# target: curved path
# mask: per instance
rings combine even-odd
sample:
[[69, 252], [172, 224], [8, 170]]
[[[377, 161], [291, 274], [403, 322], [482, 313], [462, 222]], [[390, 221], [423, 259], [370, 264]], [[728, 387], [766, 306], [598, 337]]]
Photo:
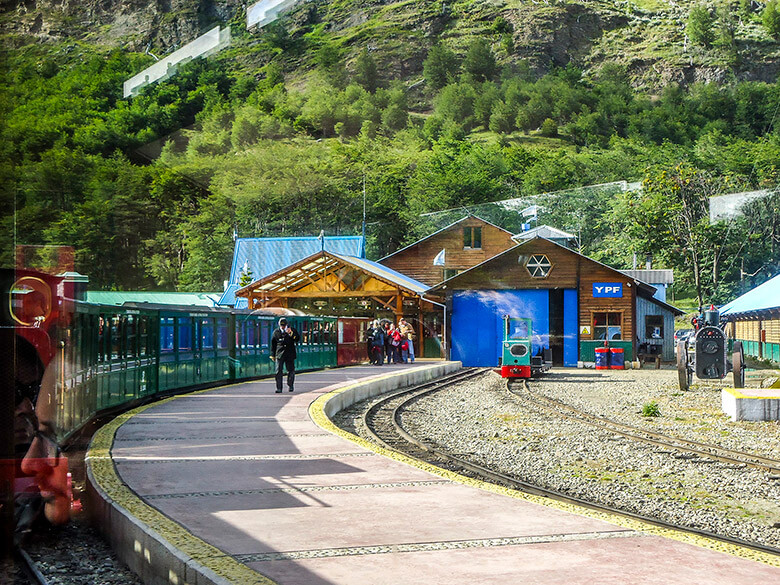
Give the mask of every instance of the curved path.
[[780, 581], [780, 558], [652, 527], [645, 524], [519, 494], [390, 455], [334, 427], [325, 414], [357, 394], [384, 390], [437, 376], [459, 367], [453, 362], [420, 362], [406, 366], [363, 366], [300, 374], [295, 393], [274, 394], [272, 379], [247, 382], [174, 398], [125, 414], [96, 434], [88, 459], [88, 471], [98, 513], [117, 553], [148, 583], [188, 584], [393, 585], [546, 583], [750, 585]]

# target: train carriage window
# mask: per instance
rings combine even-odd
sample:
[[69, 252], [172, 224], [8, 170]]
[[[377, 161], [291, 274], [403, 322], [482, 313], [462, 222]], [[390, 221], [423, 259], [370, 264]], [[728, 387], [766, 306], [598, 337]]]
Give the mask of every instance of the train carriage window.
[[228, 349], [228, 319], [217, 319], [217, 345], [219, 349]]
[[309, 323], [307, 320], [303, 320], [301, 324], [302, 325], [301, 340], [301, 345], [308, 345], [309, 341], [309, 328], [308, 330]]
[[136, 334], [137, 324], [137, 318], [133, 315], [127, 315], [125, 318], [125, 331], [126, 349], [125, 353], [127, 358], [135, 358], [137, 355], [137, 338]]
[[98, 318], [98, 362], [104, 362], [107, 354], [107, 349], [110, 337], [109, 327], [107, 317], [100, 315]]
[[621, 324], [622, 314], [618, 312], [597, 312], [593, 314], [593, 331], [595, 340], [618, 340], [622, 339], [622, 335]]
[[192, 336], [193, 330], [191, 318], [178, 318], [178, 349], [181, 350], [190, 351], [194, 348], [192, 346]]
[[147, 316], [137, 318], [138, 351], [138, 357], [145, 357], [147, 354], [148, 330], [147, 327]]
[[110, 328], [111, 350], [111, 359], [120, 359], [122, 356], [122, 348], [121, 344], [122, 332], [122, 319], [121, 315], [114, 315], [110, 317]]
[[529, 339], [530, 335], [527, 322], [513, 319], [508, 320], [508, 328], [507, 335], [508, 339], [517, 340]]
[[260, 321], [261, 335], [261, 347], [266, 349], [269, 345], [270, 339], [270, 323], [267, 321]]
[[253, 349], [257, 347], [258, 341], [257, 329], [258, 323], [254, 321], [249, 321], [251, 322], [246, 323], [245, 338], [246, 347]]
[[161, 338], [160, 341], [161, 352], [172, 352], [174, 349], [174, 319], [169, 317], [161, 319], [160, 334]]
[[201, 349], [214, 349], [215, 336], [214, 327], [214, 322], [210, 319], [204, 319], [200, 321], [200, 327]]

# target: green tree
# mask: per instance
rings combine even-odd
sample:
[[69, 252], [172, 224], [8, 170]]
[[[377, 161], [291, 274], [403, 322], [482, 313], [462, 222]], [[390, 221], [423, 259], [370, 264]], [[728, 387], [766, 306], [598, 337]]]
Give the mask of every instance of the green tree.
[[715, 33], [714, 28], [715, 20], [709, 8], [702, 4], [698, 4], [690, 8], [686, 29], [687, 34], [693, 43], [706, 47], [710, 47], [715, 39]]
[[456, 55], [451, 50], [440, 44], [432, 46], [426, 58], [423, 63], [423, 75], [430, 90], [438, 91], [454, 80], [458, 70], [458, 61]]
[[376, 63], [373, 58], [365, 47], [359, 54], [355, 63], [355, 68], [354, 81], [363, 87], [367, 91], [372, 93], [376, 92], [378, 80]]
[[771, 36], [776, 39], [780, 38], [780, 8], [778, 5], [778, 0], [769, 0], [766, 5], [762, 13], [762, 22], [764, 27]]
[[468, 75], [476, 82], [490, 81], [494, 78], [497, 72], [497, 66], [496, 61], [489, 43], [484, 38], [476, 38], [469, 46], [463, 64], [463, 70]]
[[735, 50], [737, 21], [735, 13], [730, 2], [727, 0], [721, 2], [718, 6], [716, 11], [717, 21], [717, 35], [714, 43], [721, 49], [729, 53]]

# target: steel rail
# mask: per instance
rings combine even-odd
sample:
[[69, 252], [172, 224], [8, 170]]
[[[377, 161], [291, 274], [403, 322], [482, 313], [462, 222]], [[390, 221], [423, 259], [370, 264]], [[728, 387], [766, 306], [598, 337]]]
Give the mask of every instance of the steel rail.
[[[780, 460], [709, 444], [668, 435], [654, 431], [644, 429], [604, 417], [596, 416], [564, 402], [558, 399], [548, 397], [533, 391], [524, 379], [523, 387], [531, 397], [545, 404], [540, 404], [543, 408], [554, 409], [562, 409], [572, 414], [558, 413], [565, 418], [575, 419], [631, 439], [648, 443], [656, 446], [694, 454], [695, 455], [734, 465], [747, 466], [772, 473], [780, 474]], [[509, 389], [510, 393], [520, 396], [517, 391]]]
[[20, 563], [25, 576], [32, 582], [37, 585], [48, 585], [48, 581], [40, 571], [37, 565], [23, 548], [17, 546], [15, 549], [15, 557]]

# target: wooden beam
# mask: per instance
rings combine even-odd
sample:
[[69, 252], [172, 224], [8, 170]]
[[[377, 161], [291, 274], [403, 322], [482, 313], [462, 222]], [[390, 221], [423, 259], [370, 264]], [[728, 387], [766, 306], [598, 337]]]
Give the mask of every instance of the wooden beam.
[[389, 303], [392, 301], [392, 297], [388, 302], [386, 302], [377, 297], [370, 297], [374, 300], [389, 310], [392, 311], [394, 310], [393, 306]]
[[313, 299], [322, 298], [337, 298], [360, 297], [372, 297], [376, 295], [387, 296], [395, 296], [394, 291], [302, 291], [296, 291], [290, 292], [281, 291], [277, 292], [268, 292], [268, 298], [309, 298]]
[[312, 277], [309, 272], [302, 267], [298, 268], [311, 283], [313, 285], [322, 291], [328, 290], [327, 287], [327, 280], [321, 279], [324, 283], [326, 288], [324, 288], [316, 281]]

